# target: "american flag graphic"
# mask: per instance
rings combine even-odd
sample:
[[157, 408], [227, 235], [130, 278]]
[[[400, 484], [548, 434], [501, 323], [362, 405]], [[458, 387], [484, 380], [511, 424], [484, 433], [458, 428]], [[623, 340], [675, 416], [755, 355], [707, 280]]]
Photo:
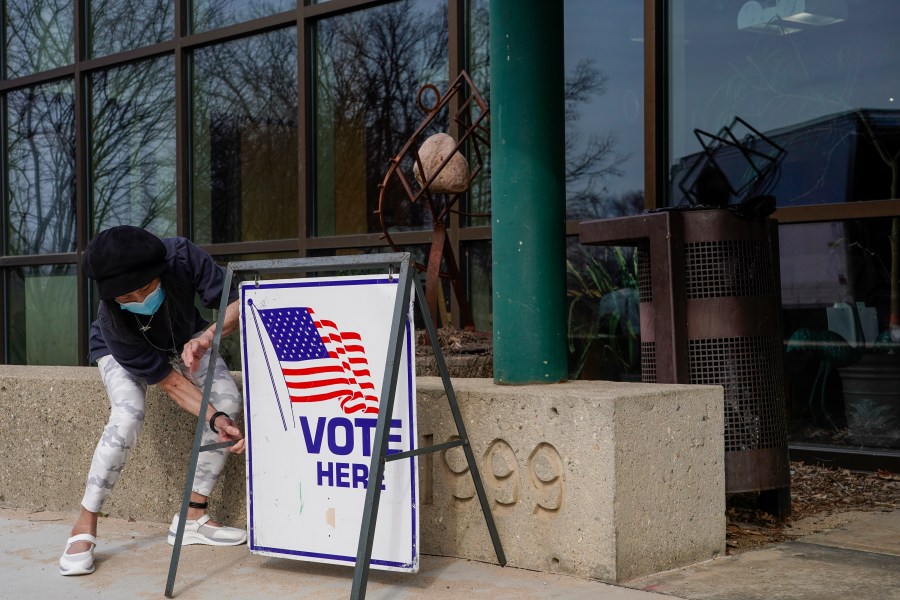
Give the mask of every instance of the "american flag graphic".
[[332, 320], [317, 320], [312, 307], [291, 307], [273, 309], [255, 309], [276, 353], [292, 402], [316, 402], [338, 399], [345, 414], [362, 413], [378, 413], [378, 399], [372, 382], [365, 350], [359, 332], [341, 331]]

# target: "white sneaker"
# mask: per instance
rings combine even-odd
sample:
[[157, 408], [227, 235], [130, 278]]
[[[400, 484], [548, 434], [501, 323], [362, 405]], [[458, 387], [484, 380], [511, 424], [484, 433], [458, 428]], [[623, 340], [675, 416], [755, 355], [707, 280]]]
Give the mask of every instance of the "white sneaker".
[[[248, 536], [246, 530], [232, 527], [206, 525], [210, 519], [210, 515], [204, 514], [201, 518], [194, 520], [187, 520], [181, 545], [201, 544], [217, 546], [229, 546], [243, 544]], [[179, 516], [175, 515], [169, 530], [167, 540], [170, 545], [175, 545]]]
[[[64, 552], [59, 561], [60, 569], [60, 574], [65, 576], [89, 574], [94, 572], [94, 549], [96, 546], [96, 537], [89, 534], [79, 534], [68, 538]], [[86, 541], [92, 544], [91, 548], [86, 551], [74, 554], [66, 554], [67, 550], [75, 543], [81, 541]]]

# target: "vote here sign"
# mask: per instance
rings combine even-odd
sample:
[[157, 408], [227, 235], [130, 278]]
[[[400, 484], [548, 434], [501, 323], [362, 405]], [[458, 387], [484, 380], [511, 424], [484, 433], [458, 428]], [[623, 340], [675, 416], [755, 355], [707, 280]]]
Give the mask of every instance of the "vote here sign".
[[[415, 572], [419, 563], [419, 535], [417, 458], [387, 462], [382, 482], [370, 482], [369, 471], [377, 422], [384, 400], [380, 397], [398, 285], [397, 276], [371, 275], [248, 282], [240, 286], [241, 317], [240, 321], [245, 409], [249, 542], [251, 552], [262, 555], [348, 565], [355, 563], [367, 486], [376, 483], [382, 488], [371, 562], [371, 568]], [[389, 454], [415, 449], [416, 438], [414, 347], [411, 303], [404, 324], [402, 351], [393, 410], [387, 432]]]

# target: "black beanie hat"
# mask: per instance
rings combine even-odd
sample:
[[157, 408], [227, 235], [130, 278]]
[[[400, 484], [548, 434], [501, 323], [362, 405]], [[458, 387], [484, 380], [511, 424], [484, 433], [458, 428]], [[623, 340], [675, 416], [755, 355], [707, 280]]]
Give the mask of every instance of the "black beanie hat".
[[85, 274], [96, 282], [101, 300], [110, 300], [141, 288], [167, 269], [165, 246], [158, 237], [138, 227], [124, 225], [110, 228], [99, 233], [90, 241], [83, 255], [82, 263]]

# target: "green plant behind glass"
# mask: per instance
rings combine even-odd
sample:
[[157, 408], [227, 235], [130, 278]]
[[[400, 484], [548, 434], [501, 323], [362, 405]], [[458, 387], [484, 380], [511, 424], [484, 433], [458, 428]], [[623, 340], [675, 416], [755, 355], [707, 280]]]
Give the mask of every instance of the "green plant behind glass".
[[569, 283], [567, 291], [568, 311], [567, 319], [569, 352], [575, 357], [570, 376], [573, 380], [579, 378], [592, 354], [599, 352], [602, 360], [617, 373], [639, 373], [639, 321], [637, 283], [637, 252], [631, 248], [614, 247], [607, 249], [598, 257], [582, 251], [576, 262], [567, 259], [567, 272]]

